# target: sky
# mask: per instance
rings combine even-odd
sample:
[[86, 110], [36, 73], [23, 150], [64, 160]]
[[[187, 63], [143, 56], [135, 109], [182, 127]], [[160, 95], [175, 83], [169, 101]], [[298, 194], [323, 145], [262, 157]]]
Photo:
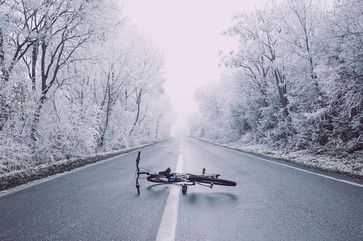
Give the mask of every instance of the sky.
[[165, 59], [165, 71], [166, 82], [164, 86], [167, 94], [175, 111], [177, 120], [173, 128], [174, 135], [177, 135], [184, 131], [185, 126], [192, 113], [197, 111], [197, 103], [193, 100], [196, 88], [202, 88], [212, 82], [218, 80], [221, 70], [218, 66], [220, 59], [218, 54], [220, 50], [227, 51], [236, 46], [236, 41], [229, 37], [223, 36], [222, 32], [230, 26], [233, 16], [239, 12], [246, 10], [250, 10], [264, 5], [271, 0], [157, 0], [124, 0], [123, 7], [124, 14], [126, 15], [130, 24], [153, 41], [156, 46], [164, 53]]

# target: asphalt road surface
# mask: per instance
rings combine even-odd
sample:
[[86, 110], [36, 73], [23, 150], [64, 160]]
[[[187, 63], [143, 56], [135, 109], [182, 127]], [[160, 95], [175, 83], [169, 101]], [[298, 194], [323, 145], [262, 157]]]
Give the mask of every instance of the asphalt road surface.
[[141, 196], [136, 196], [135, 179], [135, 164], [136, 152], [125, 154], [101, 163], [50, 180], [19, 191], [0, 194], [0, 240], [28, 241], [35, 240], [72, 240], [83, 241], [133, 240], [137, 241], [148, 240], [259, 240], [330, 240], [363, 240], [363, 185], [354, 185], [274, 163], [192, 139], [171, 139], [142, 150], [140, 166], [157, 171], [163, 170], [169, 167], [173, 170], [178, 166], [185, 172], [199, 174], [204, 167], [208, 172], [220, 173], [222, 178], [237, 181], [237, 187], [222, 187], [216, 186], [212, 189], [201, 186], [190, 186], [186, 195], [182, 194], [178, 186], [155, 185], [141, 179]]

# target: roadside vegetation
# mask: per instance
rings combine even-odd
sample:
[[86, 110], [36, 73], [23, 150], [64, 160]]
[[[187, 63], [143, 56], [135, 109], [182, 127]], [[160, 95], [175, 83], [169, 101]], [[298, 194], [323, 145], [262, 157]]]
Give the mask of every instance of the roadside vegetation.
[[193, 116], [191, 131], [193, 136], [215, 142], [227, 144], [246, 150], [273, 154], [278, 156], [291, 154], [297, 158], [297, 162], [305, 162], [309, 165], [323, 166], [332, 161], [337, 170], [349, 167], [349, 171], [363, 175], [363, 24], [363, 2], [358, 0], [323, 1], [303, 0], [284, 0], [253, 12], [240, 13], [233, 18], [232, 24], [225, 34], [238, 40], [238, 47], [229, 53], [221, 53], [221, 65], [225, 70], [218, 83], [199, 90], [195, 98], [199, 104], [200, 113]]
[[103, 0], [0, 0], [0, 175], [66, 159], [91, 155], [130, 147], [163, 139], [169, 136], [172, 119], [172, 110], [163, 89], [164, 69], [163, 55], [150, 41], [130, 28], [117, 1]]

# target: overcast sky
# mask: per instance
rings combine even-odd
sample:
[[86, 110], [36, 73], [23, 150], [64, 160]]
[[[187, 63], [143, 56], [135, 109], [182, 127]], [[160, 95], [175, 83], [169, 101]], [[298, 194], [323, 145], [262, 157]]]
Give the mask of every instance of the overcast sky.
[[197, 106], [193, 99], [195, 89], [217, 79], [220, 71], [218, 67], [219, 59], [218, 54], [219, 50], [224, 50], [229, 49], [235, 44], [233, 40], [227, 37], [222, 36], [222, 31], [229, 27], [232, 17], [237, 13], [244, 10], [249, 10], [271, 1], [272, 0], [256, 0], [252, 1], [246, 0], [125, 0], [124, 5], [124, 12], [128, 17], [130, 22], [136, 27], [138, 31], [142, 32], [154, 41], [155, 45], [159, 47], [163, 52], [165, 56], [166, 74], [167, 81], [165, 87], [177, 115], [178, 121], [176, 125], [176, 129], [180, 129], [188, 118], [191, 113], [197, 109]]

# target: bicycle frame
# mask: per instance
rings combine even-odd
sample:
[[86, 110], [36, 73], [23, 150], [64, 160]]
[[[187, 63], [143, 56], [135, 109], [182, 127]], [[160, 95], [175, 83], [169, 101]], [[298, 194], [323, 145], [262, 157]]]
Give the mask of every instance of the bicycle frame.
[[178, 185], [182, 186], [182, 194], [186, 194], [187, 190], [187, 186], [192, 186], [197, 184], [203, 186], [213, 188], [213, 185], [235, 186], [236, 184], [235, 182], [227, 180], [219, 179], [217, 178], [221, 175], [217, 174], [205, 174], [205, 168], [203, 168], [202, 175], [197, 175], [186, 173], [170, 173], [170, 167], [164, 171], [157, 173], [152, 173], [148, 171], [140, 171], [139, 165], [140, 159], [140, 150], [136, 160], [136, 183], [135, 185], [137, 189], [138, 195], [140, 194], [140, 186], [139, 181], [140, 175], [147, 175], [147, 180], [151, 182], [155, 182], [163, 184], [171, 184]]

